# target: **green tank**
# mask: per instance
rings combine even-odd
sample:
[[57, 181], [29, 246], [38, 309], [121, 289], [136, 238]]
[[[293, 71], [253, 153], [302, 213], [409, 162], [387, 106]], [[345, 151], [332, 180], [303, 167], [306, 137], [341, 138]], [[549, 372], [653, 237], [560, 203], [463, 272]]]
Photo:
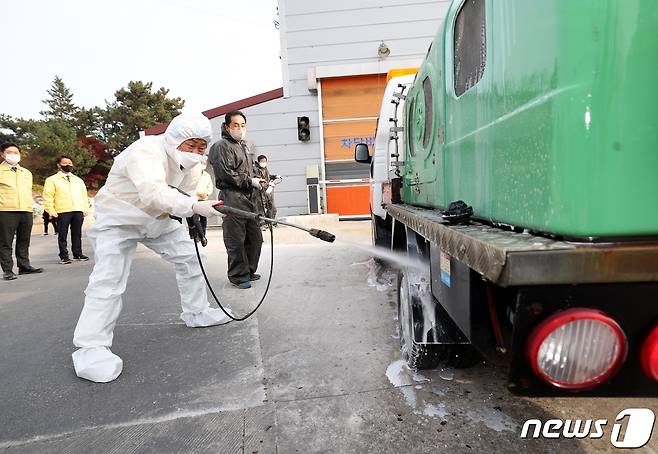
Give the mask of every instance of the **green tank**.
[[451, 201], [462, 200], [471, 205], [477, 218], [568, 238], [595, 239], [658, 236], [658, 0], [454, 0], [406, 97], [406, 152], [403, 179], [403, 201], [410, 204], [444, 209]]

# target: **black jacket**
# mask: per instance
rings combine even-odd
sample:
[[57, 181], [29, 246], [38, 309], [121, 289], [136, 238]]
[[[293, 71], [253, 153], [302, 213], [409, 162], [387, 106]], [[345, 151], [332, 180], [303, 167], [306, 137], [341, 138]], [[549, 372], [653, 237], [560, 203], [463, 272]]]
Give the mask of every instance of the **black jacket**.
[[278, 176], [270, 173], [268, 168], [266, 167], [264, 168], [259, 166], [258, 162], [254, 162], [254, 172], [253, 170], [254, 175], [260, 178], [265, 179], [268, 183], [274, 179]]
[[[256, 206], [257, 212], [262, 215], [266, 215], [267, 211], [267, 207], [271, 206], [272, 202], [272, 195], [266, 193], [265, 188], [259, 191], [255, 191], [256, 195]], [[269, 173], [269, 170], [266, 166], [265, 168], [261, 167], [257, 161], [254, 161], [253, 168], [253, 174], [257, 177], [264, 179], [268, 183], [277, 177], [277, 175]]]
[[226, 205], [254, 212], [256, 208], [256, 195], [250, 179], [254, 177], [253, 170], [253, 161], [251, 153], [245, 141], [237, 142], [222, 128], [222, 138], [211, 147], [209, 154], [209, 162], [213, 168], [216, 186], [220, 191], [220, 200], [224, 200]]

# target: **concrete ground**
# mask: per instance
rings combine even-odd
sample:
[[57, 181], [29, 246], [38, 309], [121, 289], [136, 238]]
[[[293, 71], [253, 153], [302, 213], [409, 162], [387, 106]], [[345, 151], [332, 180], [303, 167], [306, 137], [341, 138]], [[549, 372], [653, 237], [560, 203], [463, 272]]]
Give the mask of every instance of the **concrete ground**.
[[[370, 243], [369, 222], [352, 222], [331, 226], [339, 241], [330, 245], [281, 227], [275, 230], [275, 267], [268, 298], [256, 316], [245, 322], [194, 330], [182, 325], [173, 268], [145, 248], [138, 249], [115, 336], [113, 351], [124, 359], [123, 375], [110, 384], [96, 384], [76, 378], [71, 363], [72, 333], [83, 303], [83, 292], [93, 261], [89, 262], [58, 266], [56, 238], [34, 235], [31, 251], [33, 265], [45, 267], [45, 273], [0, 283], [0, 452], [15, 453], [318, 453], [555, 452], [586, 453], [612, 450], [609, 432], [600, 440], [522, 440], [519, 436], [522, 423], [529, 418], [604, 418], [612, 421], [620, 410], [631, 407], [658, 408], [657, 399], [600, 399], [586, 398], [534, 399], [513, 397], [506, 389], [503, 366], [485, 362], [466, 370], [441, 369], [414, 374], [399, 361], [394, 284], [395, 273], [375, 266], [367, 251], [359, 248]], [[212, 281], [223, 301], [240, 314], [252, 307], [265, 290], [265, 278], [248, 291], [226, 286], [226, 257], [219, 230], [209, 231], [209, 268]], [[266, 278], [269, 267], [269, 244], [263, 248], [261, 272]], [[642, 452], [656, 452], [657, 437]]]

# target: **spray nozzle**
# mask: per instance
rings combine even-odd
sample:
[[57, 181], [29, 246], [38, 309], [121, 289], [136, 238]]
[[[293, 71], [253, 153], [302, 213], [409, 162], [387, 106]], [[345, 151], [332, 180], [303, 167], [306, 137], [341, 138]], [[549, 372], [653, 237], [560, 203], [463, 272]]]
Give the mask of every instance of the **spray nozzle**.
[[315, 229], [310, 229], [308, 233], [312, 236], [320, 239], [327, 242], [334, 242], [336, 236], [326, 231]]

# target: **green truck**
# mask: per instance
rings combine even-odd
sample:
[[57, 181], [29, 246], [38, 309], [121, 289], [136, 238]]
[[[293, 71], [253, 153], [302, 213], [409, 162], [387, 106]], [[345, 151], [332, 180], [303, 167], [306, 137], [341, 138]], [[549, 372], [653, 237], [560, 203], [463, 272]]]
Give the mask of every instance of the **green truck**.
[[[375, 238], [386, 238], [386, 247], [405, 252], [423, 264], [419, 269], [401, 271], [398, 287], [402, 353], [412, 368], [428, 368], [443, 363], [466, 366], [482, 355], [502, 356], [509, 364], [509, 389], [518, 394], [658, 395], [658, 89], [653, 71], [658, 69], [658, 3], [654, 0], [454, 0], [415, 78], [382, 104], [404, 101], [404, 109], [390, 119], [391, 140], [404, 141], [403, 152], [392, 152], [389, 178], [372, 182], [381, 186], [385, 218], [377, 217]], [[356, 161], [369, 163], [378, 158], [363, 143], [355, 148]]]

